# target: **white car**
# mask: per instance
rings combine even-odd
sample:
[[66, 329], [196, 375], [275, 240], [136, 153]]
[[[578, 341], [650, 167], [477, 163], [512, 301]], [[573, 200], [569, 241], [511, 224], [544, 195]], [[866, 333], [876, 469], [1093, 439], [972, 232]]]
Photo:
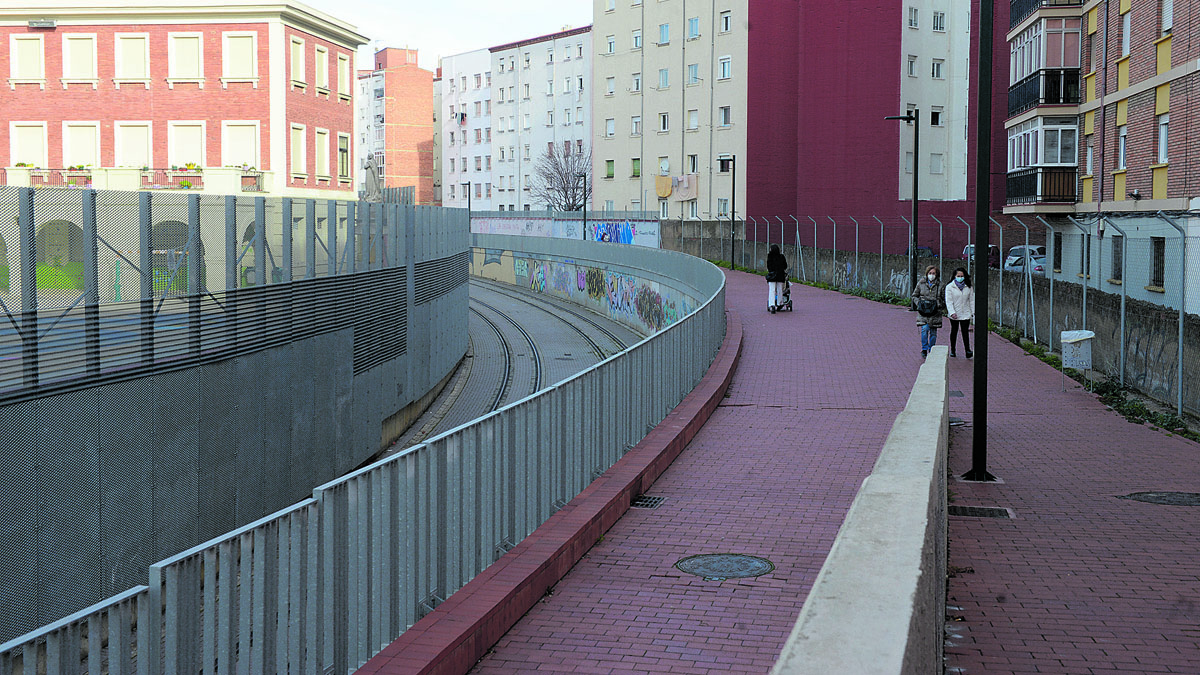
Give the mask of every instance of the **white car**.
[[1004, 261], [1003, 270], [1009, 272], [1023, 273], [1025, 269], [1024, 265], [1026, 260], [1031, 261], [1031, 273], [1035, 276], [1046, 276], [1046, 263], [1044, 255], [1040, 255], [1026, 256], [1018, 254], [1019, 255], [1011, 255]]

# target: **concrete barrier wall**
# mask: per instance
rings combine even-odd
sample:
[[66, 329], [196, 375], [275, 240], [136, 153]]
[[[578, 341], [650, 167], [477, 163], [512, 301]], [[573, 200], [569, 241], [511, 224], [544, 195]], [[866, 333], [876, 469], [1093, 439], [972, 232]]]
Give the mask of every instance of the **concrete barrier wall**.
[[932, 673], [941, 672], [945, 607], [946, 549], [946, 460], [948, 437], [947, 347], [937, 346], [922, 366], [904, 410], [897, 418], [871, 474], [863, 482], [772, 673], [794, 675]]

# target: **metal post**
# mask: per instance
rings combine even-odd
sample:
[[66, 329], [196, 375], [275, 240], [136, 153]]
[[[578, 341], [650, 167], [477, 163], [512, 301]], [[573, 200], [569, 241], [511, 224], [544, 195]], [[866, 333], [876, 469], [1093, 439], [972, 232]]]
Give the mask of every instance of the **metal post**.
[[938, 266], [939, 274], [939, 279], [944, 278], [944, 271], [943, 267], [944, 253], [943, 225], [941, 221], [931, 214], [930, 218], [934, 220], [938, 225], [939, 233], [939, 249], [938, 254], [939, 262]]
[[911, 288], [915, 289], [918, 281], [917, 259], [918, 231], [918, 183], [920, 158], [919, 147], [919, 108], [914, 108], [904, 116], [888, 116], [884, 119], [902, 121], [913, 125], [913, 154], [914, 158], [912, 171], [911, 217], [908, 248], [909, 258]]
[[1128, 237], [1123, 229], [1112, 220], [1103, 215], [1098, 215], [1099, 219], [1115, 229], [1122, 237], [1122, 263], [1120, 272], [1121, 286], [1120, 337], [1120, 373], [1119, 380], [1122, 388], [1125, 384], [1126, 358], [1126, 313], [1127, 281], [1125, 272], [1126, 268], [1128, 241]]
[[[802, 274], [804, 274], [804, 266], [802, 254], [802, 249], [798, 229], [798, 219], [792, 215], [788, 215], [794, 222], [795, 247], [796, 253], [796, 259], [800, 262]], [[805, 280], [807, 280], [807, 276], [805, 275]]]
[[255, 238], [254, 242], [255, 264], [255, 286], [262, 286], [266, 284], [269, 277], [266, 267], [267, 262], [266, 247], [266, 206], [265, 197], [257, 196], [254, 203], [255, 213]]
[[1090, 274], [1090, 252], [1087, 239], [1090, 233], [1087, 227], [1082, 224], [1072, 216], [1066, 216], [1070, 221], [1077, 226], [1081, 232], [1081, 255], [1084, 266], [1082, 285], [1082, 329], [1087, 330], [1087, 301], [1088, 277]]
[[82, 204], [82, 222], [84, 235], [84, 324], [87, 373], [92, 376], [98, 376], [100, 372], [100, 319], [98, 281], [98, 250], [96, 212], [96, 190], [88, 189], [81, 192]]
[[339, 271], [337, 265], [338, 258], [337, 257], [338, 248], [337, 243], [337, 228], [338, 224], [337, 203], [335, 200], [327, 200], [327, 246], [328, 252], [327, 265], [327, 276], [335, 276]]
[[141, 275], [140, 329], [141, 362], [145, 367], [152, 365], [154, 358], [154, 295], [151, 244], [152, 194], [148, 192], [139, 192], [139, 259]]
[[1026, 338], [1029, 334], [1029, 323], [1030, 315], [1033, 315], [1033, 341], [1037, 343], [1037, 335], [1036, 312], [1032, 282], [1032, 256], [1029, 252], [1030, 240], [1029, 227], [1015, 215], [1011, 218], [1022, 226], [1026, 231], [1025, 244], [1025, 260], [1023, 265], [1024, 277], [1024, 283], [1027, 290], [1022, 296], [1022, 303], [1025, 304], [1024, 333]]
[[859, 223], [855, 218], [847, 216], [855, 223], [855, 263], [854, 267], [855, 275], [855, 288], [861, 288], [859, 266]]
[[1177, 377], [1176, 381], [1177, 397], [1177, 416], [1182, 417], [1183, 413], [1183, 359], [1184, 337], [1185, 303], [1186, 299], [1187, 237], [1184, 228], [1159, 210], [1156, 215], [1176, 229], [1181, 234], [1180, 287], [1180, 303], [1178, 315], [1177, 354]]
[[813, 224], [814, 241], [812, 246], [813, 250], [813, 269], [814, 267], [813, 280], [814, 283], [819, 281], [817, 257], [817, 221], [810, 216], [806, 216]]
[[292, 258], [293, 236], [293, 199], [285, 196], [281, 201], [281, 212], [280, 223], [283, 231], [282, 236], [282, 282], [292, 282]]
[[[357, 271], [356, 262], [357, 249], [356, 226], [356, 203], [352, 201], [346, 203], [347, 213], [346, 219], [347, 225], [347, 240], [345, 245], [347, 265], [344, 273], [352, 274]], [[470, 212], [468, 208], [468, 219]]]
[[25, 387], [36, 387], [39, 379], [38, 326], [38, 290], [36, 276], [36, 231], [34, 219], [34, 188], [20, 188], [18, 196], [18, 221], [20, 245], [20, 280], [22, 304], [21, 334], [22, 342], [22, 363], [23, 383]]
[[233, 195], [227, 195], [224, 200], [225, 212], [225, 290], [224, 296], [225, 302], [225, 320], [226, 332], [224, 348], [232, 350], [236, 346], [237, 334], [237, 308], [239, 294], [236, 289], [240, 288], [238, 269], [239, 263], [238, 259], [239, 243], [237, 231], [236, 211], [237, 197]]
[[305, 279], [310, 279], [315, 278], [316, 238], [316, 208], [314, 199], [309, 198], [305, 200], [305, 221], [306, 225], [305, 230]]
[[836, 221], [830, 216], [826, 216], [833, 224], [832, 234], [833, 238], [831, 256], [832, 261], [831, 272], [831, 284], [835, 283], [837, 279], [837, 260], [836, 255], [837, 247], [837, 226]]
[[878, 217], [873, 215], [872, 217], [876, 220], [879, 225], [880, 238], [879, 255], [879, 292], [883, 294], [884, 288], [883, 272], [884, 240], [884, 225]]
[[1056, 247], [1054, 240], [1054, 227], [1041, 216], [1036, 216], [1039, 219], [1050, 233], [1048, 252], [1050, 259], [1050, 269], [1048, 275], [1050, 281], [1049, 290], [1049, 314], [1048, 325], [1049, 331], [1048, 344], [1052, 352], [1054, 348], [1055, 327], [1054, 324], [1054, 287], [1056, 271], [1053, 264]]
[[[731, 208], [730, 212], [731, 226], [731, 259], [730, 257], [731, 270], [733, 267], [733, 241], [736, 218], [736, 201], [737, 181], [736, 154], [731, 154], [732, 177], [731, 192]], [[781, 246], [782, 244], [782, 228], [781, 230]]]
[[[971, 225], [960, 216], [957, 218], [963, 223], [967, 230], [967, 244], [968, 248], [972, 244], [971, 229]], [[968, 274], [971, 274], [973, 256], [968, 255], [966, 265]]]
[[[1003, 237], [1004, 235], [1003, 228], [999, 223], [989, 216], [989, 221], [997, 226], [999, 233], [999, 243], [1001, 267], [998, 271], [999, 287], [998, 312], [998, 326], [1003, 327], [1003, 299], [1004, 281], [1003, 268], [1004, 244]], [[990, 265], [984, 279], [990, 278]], [[990, 251], [987, 251], [988, 257], [990, 261]]]
[[186, 252], [189, 320], [189, 352], [194, 358], [199, 358], [201, 350], [201, 299], [204, 290], [201, 286], [203, 260], [200, 254], [201, 246], [200, 221], [200, 194], [189, 194], [187, 206], [188, 220], [188, 248]]

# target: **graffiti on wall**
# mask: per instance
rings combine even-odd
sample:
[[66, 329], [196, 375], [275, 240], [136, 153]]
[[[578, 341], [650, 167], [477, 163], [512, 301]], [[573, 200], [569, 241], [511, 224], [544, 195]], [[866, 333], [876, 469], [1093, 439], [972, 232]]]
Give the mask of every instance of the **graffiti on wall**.
[[588, 296], [593, 299], [598, 300], [605, 297], [606, 288], [605, 283], [605, 275], [602, 269], [595, 268], [588, 268], [585, 275], [586, 283], [586, 291]]
[[911, 289], [909, 276], [906, 271], [893, 271], [889, 280], [886, 290], [897, 295], [906, 296], [911, 293]]

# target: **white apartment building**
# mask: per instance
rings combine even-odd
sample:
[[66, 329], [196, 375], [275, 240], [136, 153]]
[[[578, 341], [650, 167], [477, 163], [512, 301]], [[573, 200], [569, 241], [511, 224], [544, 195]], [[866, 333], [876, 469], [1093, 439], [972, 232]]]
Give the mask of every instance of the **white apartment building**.
[[498, 210], [543, 210], [548, 206], [533, 199], [530, 191], [538, 161], [552, 145], [569, 152], [586, 152], [592, 144], [592, 38], [589, 26], [498, 46], [491, 49], [492, 95], [492, 202]]
[[357, 184], [361, 190], [365, 187], [365, 168], [368, 158], [374, 158], [376, 167], [383, 167], [385, 148], [385, 119], [384, 76], [382, 71], [360, 71], [358, 75], [358, 102], [355, 119], [355, 157], [359, 158], [356, 169]]
[[439, 67], [442, 76], [441, 108], [437, 115], [441, 148], [441, 181], [444, 206], [480, 210], [494, 210], [497, 202], [493, 198], [493, 137], [492, 58], [489, 49], [480, 49], [440, 59]]
[[433, 101], [434, 105], [433, 124], [433, 196], [434, 204], [439, 206], [443, 205], [443, 170], [442, 124], [441, 120], [448, 114], [443, 108], [442, 101], [442, 80], [438, 71], [433, 82]]
[[[911, 0], [906, 4], [903, 16], [901, 51], [904, 60], [900, 75], [901, 99], [908, 109], [895, 112], [908, 114], [916, 107], [920, 118], [920, 158], [916, 166], [921, 200], [965, 200], [967, 196], [967, 175], [969, 104], [970, 33], [971, 3], [951, 0]], [[904, 124], [900, 136], [898, 169], [900, 173], [898, 200], [911, 200], [913, 160], [913, 132], [911, 124]]]
[[[735, 193], [738, 215], [744, 214], [746, 176], [720, 157], [745, 157], [747, 145], [746, 125], [748, 30], [746, 0], [594, 0], [594, 86], [593, 208], [607, 210], [657, 210], [661, 217], [711, 219], [729, 217]], [[671, 178], [687, 177], [684, 190], [671, 187]]]

